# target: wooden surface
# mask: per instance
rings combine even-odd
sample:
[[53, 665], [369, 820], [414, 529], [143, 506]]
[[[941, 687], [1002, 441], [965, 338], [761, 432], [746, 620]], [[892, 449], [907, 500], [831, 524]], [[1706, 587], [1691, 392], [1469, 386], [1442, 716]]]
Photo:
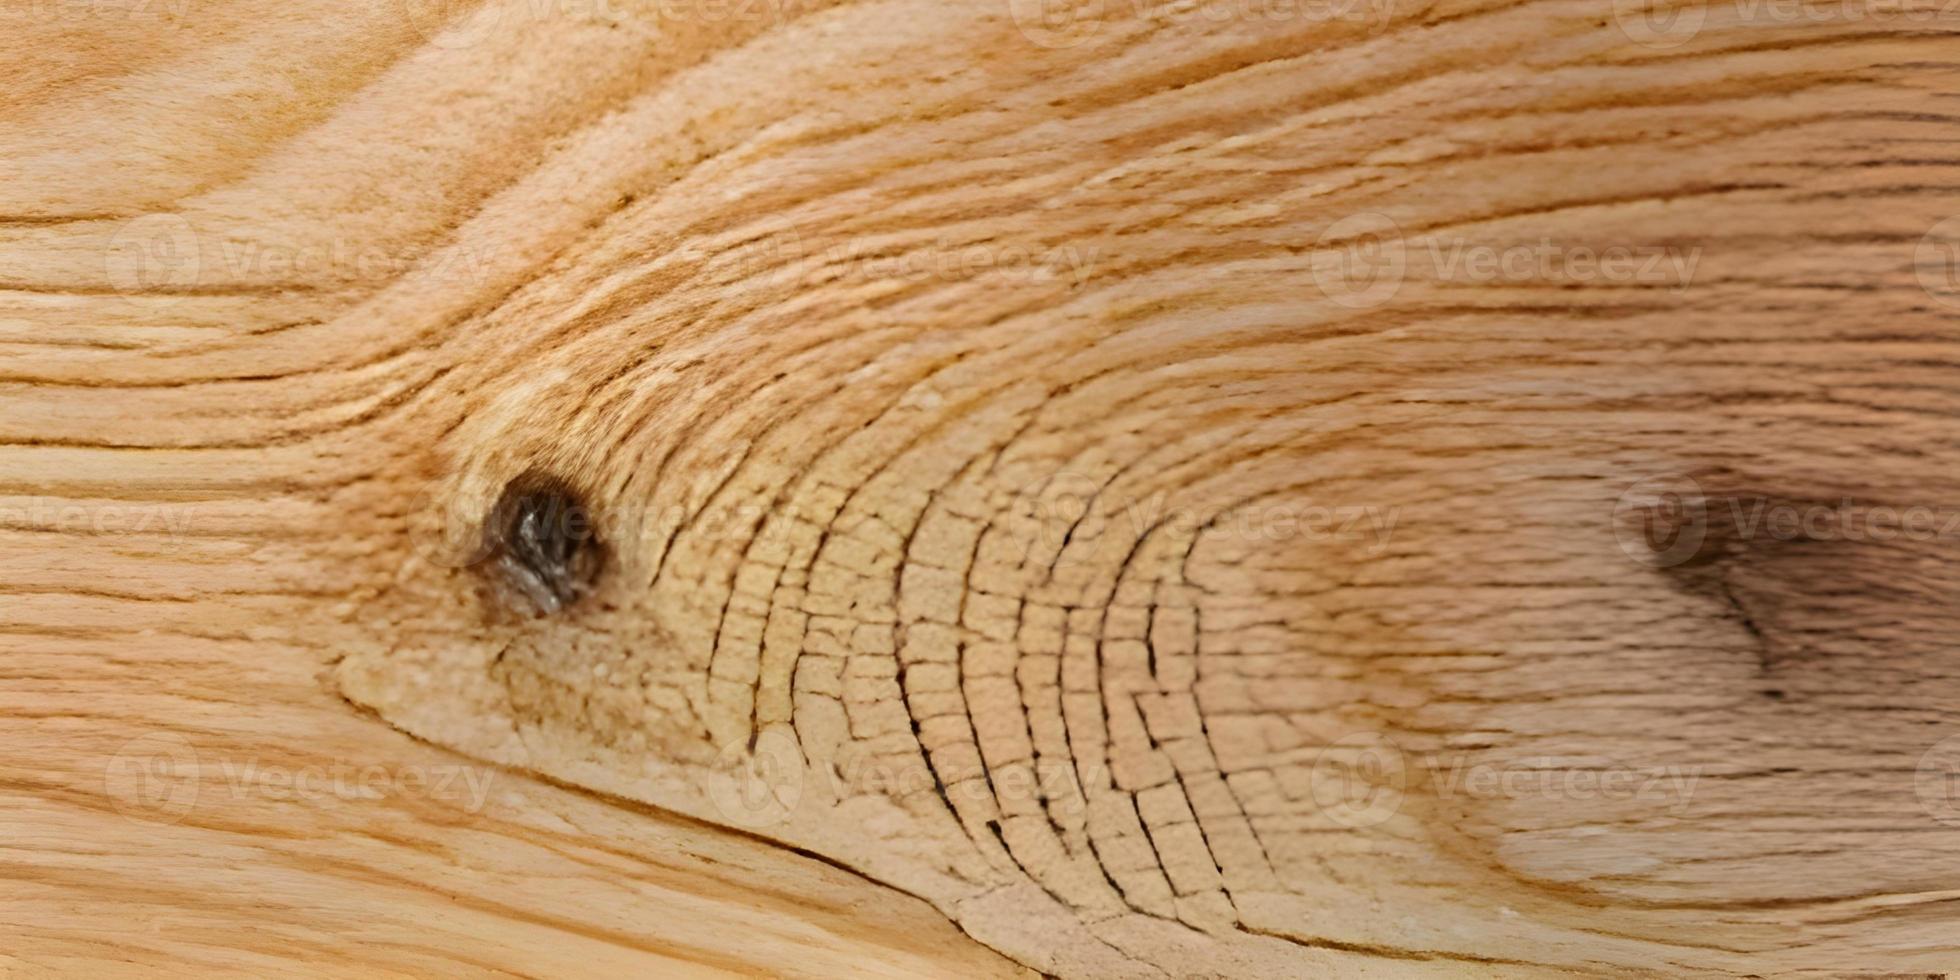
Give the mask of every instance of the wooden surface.
[[[754, 2], [150, 3], [10, 7], [0, 51], [0, 856], [0, 974], [1021, 976], [1858, 975], [1960, 971], [1960, 673], [1953, 669], [1960, 583], [1960, 15], [1932, 4], [1314, 3]], [[601, 565], [589, 594], [548, 616], [525, 608], [508, 562], [475, 549], [504, 487], [528, 473], [562, 480], [589, 511]]]

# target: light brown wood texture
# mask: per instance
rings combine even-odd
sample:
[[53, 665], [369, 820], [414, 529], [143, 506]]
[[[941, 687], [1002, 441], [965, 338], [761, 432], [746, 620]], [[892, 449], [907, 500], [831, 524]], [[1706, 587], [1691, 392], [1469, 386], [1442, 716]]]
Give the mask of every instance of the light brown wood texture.
[[[1932, 3], [1101, 2], [400, 0], [324, 5], [150, 1], [9, 9], [0, 62], [0, 975], [675, 975], [1183, 977], [1928, 974], [1960, 965], [1960, 530], [1960, 13]], [[564, 480], [591, 519], [591, 592], [550, 614], [525, 606], [508, 557], [477, 549], [504, 487], [528, 473]]]

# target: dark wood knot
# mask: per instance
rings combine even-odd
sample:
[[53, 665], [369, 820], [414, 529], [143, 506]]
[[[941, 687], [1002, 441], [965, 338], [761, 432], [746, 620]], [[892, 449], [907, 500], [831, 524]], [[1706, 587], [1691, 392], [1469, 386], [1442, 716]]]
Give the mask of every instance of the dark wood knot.
[[485, 545], [491, 560], [489, 566], [508, 601], [514, 599], [545, 615], [560, 612], [591, 591], [603, 567], [604, 549], [591, 513], [581, 496], [565, 479], [538, 471], [528, 471], [508, 483], [484, 525]]

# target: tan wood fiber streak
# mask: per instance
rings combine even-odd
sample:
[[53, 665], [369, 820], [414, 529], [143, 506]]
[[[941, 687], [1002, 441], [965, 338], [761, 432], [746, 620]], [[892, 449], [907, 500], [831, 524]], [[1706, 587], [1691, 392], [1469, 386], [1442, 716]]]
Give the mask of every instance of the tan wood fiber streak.
[[[655, 2], [430, 4], [390, 0], [311, 11], [262, 2], [22, 6], [0, 69], [0, 705], [0, 965], [25, 975], [147, 969], [579, 975], [685, 971], [811, 975], [1382, 976], [1862, 973], [1960, 970], [1959, 674], [1952, 670], [1960, 579], [1960, 279], [1960, 15], [1930, 4], [1414, 3]], [[535, 471], [578, 489], [606, 558], [594, 592], [555, 616], [515, 608], [471, 545], [508, 482]]]

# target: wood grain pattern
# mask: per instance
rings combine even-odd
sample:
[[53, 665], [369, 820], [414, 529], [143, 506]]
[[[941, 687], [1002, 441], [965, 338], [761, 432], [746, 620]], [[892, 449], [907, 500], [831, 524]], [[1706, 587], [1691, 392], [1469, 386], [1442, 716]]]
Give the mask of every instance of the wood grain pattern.
[[[1095, 2], [387, 0], [321, 9], [164, 1], [20, 8], [0, 77], [0, 726], [0, 962], [23, 976], [148, 970], [379, 973], [1196, 976], [1842, 975], [1960, 970], [1960, 740], [1954, 599], [1960, 580], [1958, 13], [1934, 3]], [[480, 545], [508, 484], [541, 473], [576, 491], [600, 563], [590, 594], [541, 616]]]

